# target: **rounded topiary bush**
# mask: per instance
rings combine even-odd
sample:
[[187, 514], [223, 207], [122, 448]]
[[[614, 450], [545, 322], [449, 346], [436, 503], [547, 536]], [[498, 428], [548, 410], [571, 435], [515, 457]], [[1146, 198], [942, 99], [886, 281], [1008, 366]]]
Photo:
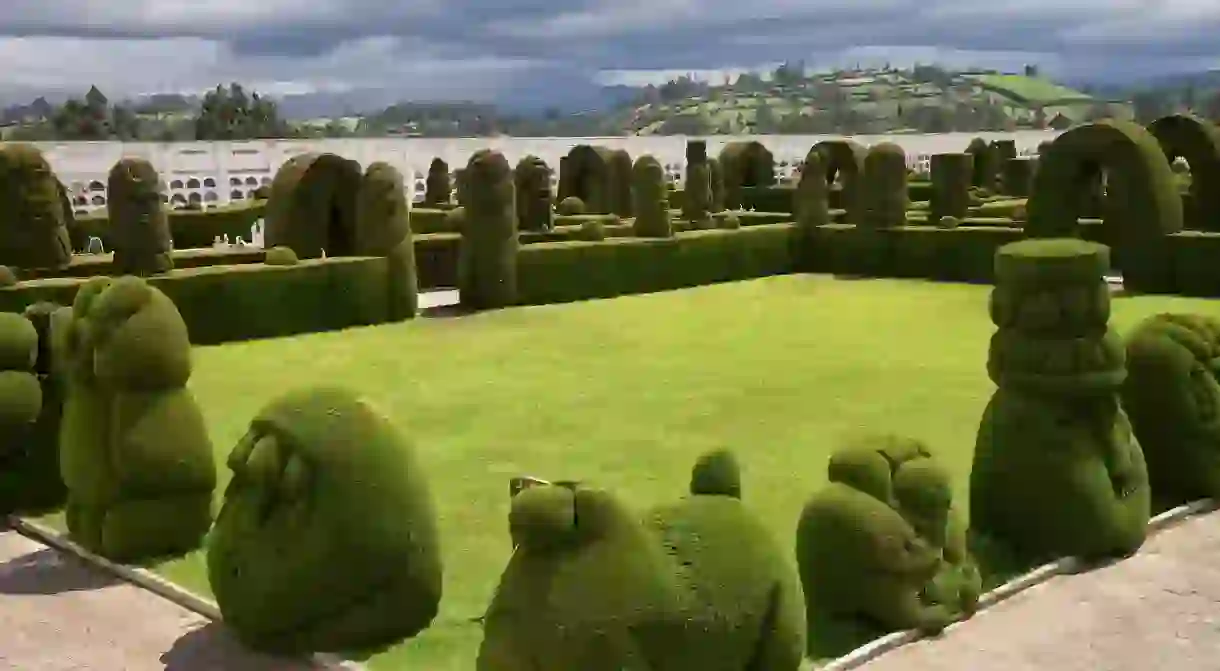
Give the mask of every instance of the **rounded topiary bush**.
[[434, 507], [425, 476], [407, 439], [380, 413], [355, 394], [340, 388], [320, 387], [292, 391], [264, 406], [226, 460], [233, 475], [207, 549], [208, 577], [225, 622], [250, 648], [282, 654], [374, 648], [414, 636], [429, 625], [437, 613], [442, 592], [442, 569]]
[[604, 221], [600, 218], [590, 218], [581, 222], [580, 228], [577, 234], [577, 239], [585, 241], [602, 241], [608, 238]]
[[124, 158], [116, 163], [109, 172], [107, 183], [108, 194], [107, 211], [116, 271], [124, 274], [147, 275], [165, 272], [173, 268], [173, 252], [167, 213], [162, 205], [160, 177], [155, 168], [146, 159]]
[[517, 300], [517, 253], [519, 245], [513, 169], [501, 153], [489, 149], [474, 153], [469, 161], [464, 175], [467, 191], [458, 266], [459, 291], [462, 306], [471, 309], [497, 309], [515, 304]]
[[0, 149], [0, 263], [20, 268], [60, 269], [70, 265], [72, 249], [67, 224], [72, 211], [64, 207], [60, 184], [42, 152], [34, 145], [19, 143], [6, 143]]
[[266, 250], [265, 254], [264, 263], [268, 265], [281, 266], [291, 266], [299, 264], [299, 260], [295, 252], [290, 247], [282, 246], [278, 246]]
[[556, 214], [563, 216], [580, 215], [586, 213], [586, 208], [584, 203], [580, 198], [573, 196], [569, 196], [562, 199], [556, 206]]
[[734, 213], [726, 213], [717, 218], [719, 228], [730, 230], [741, 229], [741, 222], [739, 216]]
[[954, 216], [946, 215], [940, 217], [937, 221], [937, 228], [950, 229], [958, 228], [961, 224], [961, 220]]
[[71, 538], [86, 549], [117, 562], [138, 561], [159, 556], [182, 553], [198, 547], [211, 524], [211, 501], [217, 478], [211, 443], [202, 414], [187, 386], [191, 371], [191, 348], [187, 328], [173, 302], [165, 294], [136, 276], [116, 278], [98, 277], [88, 281], [78, 290], [62, 340], [55, 335], [66, 388], [60, 439], [61, 472], [68, 491], [66, 521]]
[[19, 281], [16, 273], [8, 266], [0, 265], [0, 288], [8, 287], [16, 285]]
[[638, 237], [672, 237], [673, 231], [668, 199], [668, 190], [664, 168], [656, 158], [650, 155], [645, 155], [638, 158], [632, 168], [632, 192], [634, 213], [633, 232]]

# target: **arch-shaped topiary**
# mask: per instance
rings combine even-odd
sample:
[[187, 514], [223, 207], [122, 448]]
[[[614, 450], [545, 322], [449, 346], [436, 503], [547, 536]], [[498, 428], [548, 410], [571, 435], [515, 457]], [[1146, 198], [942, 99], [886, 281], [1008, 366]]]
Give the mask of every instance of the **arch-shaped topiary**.
[[1168, 290], [1171, 274], [1163, 249], [1163, 237], [1183, 228], [1183, 208], [1171, 168], [1158, 141], [1149, 131], [1134, 123], [1116, 120], [1104, 120], [1078, 126], [1062, 134], [1048, 147], [1040, 160], [1032, 193], [1027, 204], [1026, 235], [1034, 238], [1077, 237], [1080, 212], [1082, 206], [1081, 189], [1096, 180], [1099, 171], [1104, 170], [1107, 176], [1106, 235], [1124, 275], [1124, 283], [1128, 288], [1147, 291]]
[[1203, 119], [1187, 114], [1175, 114], [1158, 119], [1148, 126], [1149, 132], [1157, 139], [1167, 159], [1171, 164], [1178, 158], [1184, 158], [1189, 165], [1191, 174], [1190, 194], [1194, 206], [1183, 214], [1189, 218], [1184, 223], [1185, 227], [1198, 230], [1220, 231], [1220, 128]]
[[723, 182], [725, 209], [740, 209], [742, 205], [742, 187], [771, 186], [776, 183], [775, 162], [772, 152], [759, 141], [740, 141], [727, 143], [717, 157]]
[[560, 185], [559, 190], [563, 198], [570, 197], [578, 197], [585, 205], [587, 214], [611, 214], [615, 195], [614, 174], [612, 167], [612, 151], [606, 147], [586, 145], [578, 145], [573, 147], [561, 163]]
[[859, 223], [863, 217], [864, 208], [862, 184], [864, 168], [864, 159], [868, 152], [867, 147], [850, 140], [826, 140], [814, 145], [813, 150], [821, 154], [828, 186], [838, 180], [841, 186], [841, 198], [838, 205], [847, 212], [844, 223], [853, 224]]
[[312, 153], [294, 156], [280, 168], [272, 183], [264, 218], [264, 243], [266, 247], [283, 246], [292, 248], [301, 259], [319, 258], [324, 252], [329, 256], [349, 256], [354, 254], [357, 234], [356, 229], [357, 195], [363, 176], [359, 163], [329, 153]]

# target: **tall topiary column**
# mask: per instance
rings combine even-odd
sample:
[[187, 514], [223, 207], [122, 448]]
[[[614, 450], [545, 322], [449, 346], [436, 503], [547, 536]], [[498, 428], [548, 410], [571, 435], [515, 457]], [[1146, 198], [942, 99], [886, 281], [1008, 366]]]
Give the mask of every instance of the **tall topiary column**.
[[684, 189], [683, 217], [688, 220], [694, 229], [705, 229], [714, 227], [710, 214], [712, 197], [710, 169], [708, 161], [706, 142], [693, 140], [687, 142], [686, 155], [686, 179]]
[[972, 186], [989, 190], [994, 190], [997, 170], [995, 160], [995, 155], [988, 143], [981, 138], [974, 138], [966, 148], [966, 152], [973, 155], [973, 167]]
[[1036, 166], [1036, 159], [1024, 157], [1016, 157], [1005, 160], [1002, 165], [1000, 188], [1001, 193], [1012, 196], [1021, 197], [1028, 197], [1032, 191], [1034, 171]]
[[1008, 555], [1029, 564], [1067, 555], [1095, 559], [1132, 553], [1143, 543], [1150, 512], [1150, 492], [1144, 456], [1117, 396], [1126, 376], [1124, 344], [1117, 332], [1109, 328], [1110, 292], [1102, 277], [1110, 266], [1109, 247], [1076, 239], [1048, 238], [1009, 243], [997, 251], [990, 313], [998, 329], [991, 341], [987, 369], [997, 386], [980, 423], [970, 481], [970, 507], [972, 527], [992, 544], [1006, 548]]
[[514, 174], [516, 189], [516, 209], [519, 229], [544, 231], [553, 229], [553, 213], [551, 183], [551, 170], [544, 160], [536, 156], [528, 155], [520, 160], [515, 167]]
[[814, 267], [814, 244], [818, 227], [831, 223], [829, 208], [829, 186], [827, 178], [826, 157], [815, 147], [808, 152], [801, 166], [799, 177], [794, 194], [793, 205], [800, 243], [798, 249], [798, 268], [803, 269]]
[[995, 140], [990, 145], [997, 169], [1001, 167], [1006, 161], [1017, 157], [1018, 155], [1015, 140]]
[[426, 206], [435, 206], [451, 203], [452, 189], [449, 165], [442, 159], [438, 157], [433, 159], [430, 164], [425, 183], [425, 195], [423, 203]]
[[939, 222], [943, 216], [950, 216], [961, 219], [968, 215], [970, 202], [970, 188], [973, 175], [973, 154], [967, 153], [934, 154], [931, 159], [931, 170], [932, 190], [930, 207], [931, 223]]
[[471, 157], [464, 172], [467, 194], [459, 262], [459, 284], [461, 305], [470, 309], [493, 309], [514, 305], [517, 299], [517, 272], [518, 232], [513, 171], [503, 154], [493, 150], [481, 150]]
[[862, 222], [863, 226], [870, 228], [888, 228], [906, 225], [906, 213], [909, 202], [908, 185], [908, 176], [905, 153], [901, 146], [893, 143], [880, 143], [870, 148], [864, 160], [865, 215]]
[[375, 162], [368, 167], [363, 176], [357, 193], [355, 254], [387, 257], [388, 303], [386, 315], [391, 322], [415, 317], [418, 311], [418, 283], [414, 244], [410, 223], [410, 211], [405, 195], [403, 175], [396, 167], [384, 162]]
[[66, 216], [70, 216], [70, 209], [65, 212], [59, 183], [46, 159], [36, 147], [26, 144], [14, 143], [0, 146], [0, 264], [16, 268], [59, 269], [70, 265], [72, 252]]
[[624, 218], [629, 218], [633, 215], [632, 182], [632, 174], [633, 164], [629, 153], [623, 149], [617, 149], [609, 152], [608, 166], [610, 173], [610, 183], [611, 193], [609, 194], [610, 212]]
[[710, 188], [711, 190], [711, 212], [716, 213], [725, 211], [725, 189], [723, 169], [718, 158], [710, 157], [708, 159]]
[[113, 166], [108, 177], [108, 196], [107, 211], [112, 234], [115, 270], [120, 274], [147, 275], [165, 272], [173, 268], [172, 245], [167, 215], [162, 203], [159, 175], [150, 162], [138, 158], [123, 158]]
[[673, 235], [668, 199], [668, 187], [664, 168], [656, 158], [650, 155], [644, 155], [637, 159], [632, 170], [633, 183], [632, 194], [634, 202], [633, 207], [635, 214], [633, 230], [635, 236], [665, 238]]

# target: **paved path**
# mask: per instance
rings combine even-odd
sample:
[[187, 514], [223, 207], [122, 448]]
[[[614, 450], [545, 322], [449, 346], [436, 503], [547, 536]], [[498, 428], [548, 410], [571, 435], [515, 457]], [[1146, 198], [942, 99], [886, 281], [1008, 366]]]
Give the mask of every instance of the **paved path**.
[[0, 526], [0, 671], [302, 671], [316, 667], [303, 662], [279, 660], [247, 652], [233, 640], [223, 628], [152, 593], [107, 575]]
[[1157, 534], [1132, 558], [1084, 573], [1057, 578], [1015, 596], [948, 630], [942, 637], [913, 643], [883, 656], [863, 667], [863, 671], [1083, 671], [1216, 671], [1220, 663], [1220, 512], [1190, 519]]

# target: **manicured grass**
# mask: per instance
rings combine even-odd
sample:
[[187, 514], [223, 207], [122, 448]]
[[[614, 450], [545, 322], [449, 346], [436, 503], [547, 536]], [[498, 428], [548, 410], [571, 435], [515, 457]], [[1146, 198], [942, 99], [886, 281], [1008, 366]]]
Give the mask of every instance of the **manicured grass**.
[[1093, 99], [1088, 95], [1043, 79], [1027, 77], [1022, 75], [986, 75], [978, 77], [979, 81], [998, 91], [1010, 93], [1031, 103], [1045, 103], [1067, 101], [1088, 101]]
[[[987, 312], [988, 287], [887, 280], [847, 281], [818, 276], [788, 276], [660, 294], [575, 304], [510, 310], [450, 320], [434, 320], [199, 349], [192, 386], [208, 416], [221, 461], [259, 407], [287, 387], [335, 382], [359, 389], [385, 409], [417, 443], [437, 498], [444, 544], [446, 589], [441, 616], [425, 634], [369, 661], [374, 669], [471, 670], [481, 631], [471, 620], [482, 613], [510, 552], [507, 533], [508, 479], [516, 475], [581, 479], [615, 490], [641, 507], [682, 496], [694, 458], [711, 447], [736, 449], [745, 467], [744, 498], [789, 548], [802, 502], [823, 482], [827, 455], [845, 437], [861, 431], [896, 431], [928, 441], [952, 470], [963, 500], [976, 427], [992, 388], [983, 368], [992, 327]], [[1144, 316], [1166, 310], [1220, 313], [1220, 302], [1171, 298], [1126, 298], [1115, 301], [1115, 323], [1125, 329]], [[195, 555], [157, 568], [197, 592], [208, 593], [202, 558]]]

